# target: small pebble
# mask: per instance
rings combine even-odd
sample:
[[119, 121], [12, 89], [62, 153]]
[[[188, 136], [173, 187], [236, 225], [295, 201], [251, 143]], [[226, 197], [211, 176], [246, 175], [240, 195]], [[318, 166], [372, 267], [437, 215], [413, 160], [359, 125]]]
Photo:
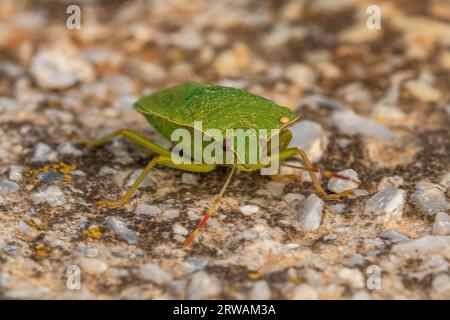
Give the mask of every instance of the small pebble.
[[390, 240], [395, 243], [397, 243], [403, 241], [410, 240], [410, 238], [394, 230], [388, 230], [381, 232], [379, 236], [384, 239], [386, 239]]
[[285, 76], [289, 80], [298, 86], [304, 89], [308, 89], [312, 88], [315, 84], [317, 80], [317, 75], [315, 71], [310, 67], [305, 64], [297, 63], [287, 67]]
[[259, 212], [260, 208], [258, 206], [254, 205], [248, 205], [240, 207], [240, 212], [245, 216], [249, 216], [254, 214], [258, 212]]
[[406, 193], [403, 189], [387, 188], [372, 196], [371, 198], [367, 200], [364, 210], [364, 213], [367, 214], [382, 215], [380, 214], [386, 215], [390, 218], [397, 219], [397, 220], [402, 218], [403, 210], [405, 203]]
[[39, 86], [45, 89], [64, 89], [70, 87], [78, 82], [83, 82], [93, 80], [95, 76], [94, 71], [91, 66], [76, 54], [62, 49], [56, 48], [54, 49], [47, 49], [39, 51], [32, 59], [30, 71]]
[[413, 96], [422, 101], [427, 102], [433, 102], [437, 101], [441, 98], [442, 94], [437, 88], [435, 88], [430, 84], [424, 81], [420, 80], [410, 80], [405, 83], [405, 87]]
[[365, 283], [363, 274], [357, 269], [345, 268], [340, 269], [337, 274], [339, 279], [346, 284], [350, 285], [351, 287], [355, 289], [359, 289], [364, 288]]
[[162, 211], [158, 206], [154, 205], [143, 204], [139, 204], [136, 208], [134, 212], [139, 215], [147, 215], [154, 216], [160, 214]]
[[352, 135], [359, 134], [364, 136], [376, 138], [382, 141], [386, 141], [390, 140], [391, 136], [391, 132], [387, 127], [369, 119], [363, 117], [357, 114], [352, 111], [346, 110], [341, 111], [335, 111], [333, 114], [331, 119], [333, 123], [341, 132]]
[[428, 254], [445, 254], [450, 255], [450, 236], [432, 235], [427, 235], [420, 238], [413, 240], [397, 244], [392, 247], [392, 251], [396, 253], [402, 253], [414, 258], [418, 258], [423, 259], [423, 255]]
[[177, 209], [167, 209], [169, 210], [165, 210], [163, 214], [164, 217], [169, 219], [171, 220], [177, 218], [179, 215], [179, 210]]
[[333, 212], [333, 213], [338, 214], [342, 213], [344, 210], [346, 206], [345, 204], [334, 204], [336, 205], [331, 205], [330, 207]]
[[138, 242], [138, 236], [135, 231], [130, 230], [125, 224], [123, 221], [122, 221], [117, 217], [111, 216], [106, 219], [107, 223], [114, 232], [130, 244], [137, 244]]
[[24, 168], [21, 166], [16, 165], [12, 165], [10, 166], [9, 179], [13, 181], [19, 182], [22, 180], [23, 176], [23, 172]]
[[68, 155], [72, 156], [77, 157], [81, 156], [83, 153], [82, 151], [78, 149], [70, 142], [62, 142], [58, 147], [58, 152], [64, 155]]
[[291, 142], [289, 143], [289, 147], [297, 147], [303, 150], [307, 153], [308, 157], [311, 162], [316, 162], [320, 160], [324, 153], [327, 147], [328, 143], [328, 139], [325, 132], [322, 127], [319, 123], [307, 120], [302, 120], [297, 122], [290, 127], [290, 130], [293, 136]]
[[100, 169], [99, 174], [101, 176], [109, 176], [117, 174], [118, 171], [114, 169], [107, 166], [104, 166]]
[[336, 193], [339, 193], [348, 190], [356, 189], [359, 185], [359, 184], [353, 181], [351, 181], [354, 180], [359, 181], [357, 173], [352, 169], [348, 169], [337, 172], [338, 175], [351, 179], [353, 180], [348, 180], [342, 179], [337, 177], [333, 177], [329, 179], [328, 184], [328, 189]]
[[[442, 178], [439, 184], [443, 187], [443, 188], [448, 189], [450, 188], [450, 171], [448, 171]], [[450, 108], [450, 105], [449, 106]]]
[[218, 295], [221, 291], [220, 283], [218, 279], [214, 276], [207, 273], [203, 271], [199, 271], [192, 276], [189, 282], [187, 289], [187, 299], [192, 300], [197, 300], [204, 299]]
[[356, 253], [351, 256], [350, 263], [351, 266], [355, 266], [362, 265], [364, 263], [365, 257], [360, 254]]
[[148, 263], [150, 264], [145, 264], [140, 267], [139, 270], [139, 277], [144, 280], [148, 280], [158, 285], [162, 285], [171, 283], [173, 279], [172, 275], [168, 272], [157, 265], [156, 264], [152, 264]]
[[296, 287], [293, 291], [293, 295], [291, 299], [294, 300], [317, 300], [319, 297], [317, 291], [311, 286], [307, 284], [301, 284]]
[[172, 229], [175, 234], [184, 235], [184, 236], [188, 235], [189, 231], [186, 228], [179, 224], [174, 224], [172, 228]]
[[19, 186], [16, 182], [10, 181], [6, 179], [0, 179], [0, 194], [2, 195], [6, 195], [12, 193], [13, 193], [19, 190]]
[[284, 199], [287, 203], [291, 203], [295, 201], [301, 202], [302, 201], [305, 199], [305, 196], [302, 195], [297, 193], [288, 193], [284, 198]]
[[66, 200], [65, 196], [63, 192], [59, 187], [55, 186], [51, 186], [49, 187], [43, 191], [36, 193], [33, 195], [32, 199], [35, 204], [47, 203], [52, 206], [57, 206], [62, 205], [64, 204]]
[[254, 282], [249, 294], [249, 299], [252, 300], [269, 300], [271, 296], [271, 291], [268, 283], [264, 280], [261, 280]]
[[37, 175], [37, 178], [41, 180], [42, 182], [49, 183], [64, 179], [64, 175], [57, 170], [52, 170], [48, 172], [42, 172]]
[[84, 257], [80, 259], [80, 267], [81, 267], [83, 271], [87, 272], [88, 274], [95, 275], [100, 274], [104, 272], [108, 269], [108, 264], [105, 262], [101, 260], [93, 258], [86, 258]]
[[440, 212], [436, 214], [434, 223], [432, 231], [433, 235], [450, 235], [450, 217], [447, 213]]
[[352, 295], [351, 299], [354, 300], [370, 300], [370, 295], [365, 291], [359, 291]]
[[412, 200], [419, 208], [423, 213], [430, 216], [434, 215], [439, 212], [445, 212], [450, 209], [450, 204], [447, 202], [445, 194], [443, 189], [440, 185], [423, 181], [419, 181], [421, 182], [416, 183], [416, 191], [411, 195]]
[[183, 184], [196, 185], [198, 184], [198, 176], [193, 174], [184, 172], [181, 177], [181, 181]]
[[300, 207], [298, 212], [299, 216], [299, 221], [302, 226], [302, 229], [307, 232], [315, 230], [319, 228], [321, 223], [324, 201], [322, 200], [314, 194], [312, 194], [306, 198]]
[[449, 300], [450, 298], [450, 276], [447, 274], [440, 274], [433, 279], [432, 284], [432, 295], [433, 299], [445, 300]]
[[35, 152], [33, 156], [33, 161], [48, 162], [52, 162], [56, 160], [57, 158], [57, 154], [51, 147], [44, 143], [40, 142], [36, 147]]

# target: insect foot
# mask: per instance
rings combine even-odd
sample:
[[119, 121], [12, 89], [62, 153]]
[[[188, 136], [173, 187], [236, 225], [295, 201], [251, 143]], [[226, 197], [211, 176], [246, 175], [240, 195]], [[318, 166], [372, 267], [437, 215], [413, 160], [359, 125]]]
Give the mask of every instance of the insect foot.
[[112, 208], [118, 208], [123, 206], [127, 204], [129, 202], [126, 200], [122, 200], [110, 201], [104, 200], [102, 201], [98, 201], [94, 204], [97, 206], [102, 206]]
[[352, 190], [347, 190], [342, 192], [334, 194], [318, 194], [319, 197], [324, 200], [333, 201], [340, 201], [342, 197], [343, 198], [347, 197], [349, 198], [353, 196], [355, 196], [355, 192]]

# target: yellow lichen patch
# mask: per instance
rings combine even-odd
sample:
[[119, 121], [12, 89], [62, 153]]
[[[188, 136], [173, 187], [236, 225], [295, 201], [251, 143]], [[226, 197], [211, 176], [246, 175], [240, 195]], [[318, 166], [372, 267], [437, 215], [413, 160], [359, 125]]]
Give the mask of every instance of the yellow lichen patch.
[[38, 223], [33, 219], [32, 218], [25, 221], [28, 225], [38, 230], [45, 230], [47, 229], [47, 225], [42, 223]]
[[27, 170], [24, 174], [34, 180], [38, 183], [42, 182], [38, 175], [42, 173], [47, 173], [51, 171], [55, 170], [62, 174], [63, 174], [65, 180], [69, 182], [73, 180], [73, 177], [72, 172], [76, 170], [76, 165], [74, 164], [67, 164], [63, 162], [59, 162], [61, 163], [46, 165], [43, 168]]
[[288, 281], [294, 285], [299, 285], [301, 282], [300, 278], [296, 277], [292, 277], [289, 279], [290, 280]]
[[262, 276], [260, 272], [252, 272], [248, 274], [248, 279], [254, 281], [255, 281], [261, 278], [261, 276]]
[[52, 249], [50, 245], [46, 245], [41, 243], [37, 243], [35, 246], [35, 250], [37, 255], [40, 257], [45, 257], [50, 253]]
[[84, 234], [89, 237], [95, 239], [97, 239], [101, 238], [102, 234], [98, 227], [92, 227], [88, 229], [83, 231]]

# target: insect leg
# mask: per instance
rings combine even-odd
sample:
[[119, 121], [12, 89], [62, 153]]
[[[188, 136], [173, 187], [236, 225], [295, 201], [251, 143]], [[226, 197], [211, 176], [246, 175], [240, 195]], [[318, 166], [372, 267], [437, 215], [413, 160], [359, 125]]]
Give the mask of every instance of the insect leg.
[[159, 156], [151, 160], [130, 188], [122, 198], [118, 200], [114, 201], [100, 201], [95, 204], [101, 206], [106, 206], [114, 208], [122, 206], [128, 203], [144, 179], [156, 165], [160, 164], [172, 168], [191, 172], [195, 172], [199, 173], [204, 172], [209, 172], [215, 169], [215, 165], [201, 164], [176, 164], [169, 158], [163, 156]]
[[328, 178], [335, 177], [333, 178], [338, 178], [344, 180], [348, 180], [353, 182], [359, 185], [361, 183], [359, 180], [346, 177], [335, 172], [334, 171], [326, 170], [314, 167], [312, 168], [308, 168], [304, 166], [300, 166], [296, 164], [286, 163], [282, 163], [279, 165], [286, 167], [288, 167], [305, 171], [311, 171], [315, 173], [319, 172], [324, 176]]
[[[308, 172], [311, 178], [314, 187], [318, 196], [325, 200], [338, 200], [341, 198], [350, 196], [354, 194], [353, 190], [348, 190], [335, 194], [327, 194], [322, 185], [318, 179], [315, 174], [316, 172], [320, 172], [320, 170], [314, 167], [310, 162], [305, 152], [298, 148], [290, 148], [281, 152], [279, 156], [281, 161], [287, 159], [296, 154], [300, 156], [302, 161], [304, 165], [304, 169]], [[328, 175], [332, 175], [333, 173], [329, 171], [323, 171]], [[299, 167], [298, 169], [303, 169], [303, 167]]]
[[119, 207], [124, 205], [128, 203], [133, 195], [136, 191], [144, 179], [156, 165], [160, 163], [166, 159], [162, 157], [157, 157], [152, 159], [133, 184], [123, 197], [118, 200], [114, 201], [100, 201], [96, 202], [96, 205], [101, 206], [107, 206], [113, 208]]
[[225, 183], [222, 188], [219, 194], [216, 198], [213, 204], [208, 210], [201, 220], [200, 221], [197, 228], [195, 229], [185, 241], [183, 245], [183, 249], [187, 249], [194, 240], [198, 235], [199, 234], [201, 229], [205, 226], [208, 220], [214, 213], [218, 208], [222, 199], [223, 196], [229, 184], [236, 169], [235, 165], [229, 173]]
[[84, 140], [84, 142], [91, 146], [95, 147], [103, 144], [113, 139], [118, 136], [122, 136], [122, 137], [135, 143], [158, 154], [166, 157], [170, 157], [171, 151], [166, 149], [163, 147], [153, 142], [147, 138], [131, 130], [127, 129], [119, 129], [99, 138], [92, 140]]

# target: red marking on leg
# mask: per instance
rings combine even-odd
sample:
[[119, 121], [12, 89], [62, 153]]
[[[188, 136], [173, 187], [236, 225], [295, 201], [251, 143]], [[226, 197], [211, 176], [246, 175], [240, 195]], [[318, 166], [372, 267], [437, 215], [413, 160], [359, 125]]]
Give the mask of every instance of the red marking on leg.
[[203, 216], [203, 217], [199, 223], [198, 228], [202, 228], [206, 223], [208, 220], [210, 216], [209, 211]]

